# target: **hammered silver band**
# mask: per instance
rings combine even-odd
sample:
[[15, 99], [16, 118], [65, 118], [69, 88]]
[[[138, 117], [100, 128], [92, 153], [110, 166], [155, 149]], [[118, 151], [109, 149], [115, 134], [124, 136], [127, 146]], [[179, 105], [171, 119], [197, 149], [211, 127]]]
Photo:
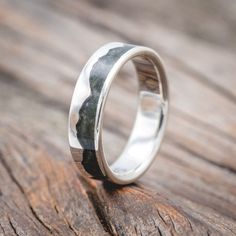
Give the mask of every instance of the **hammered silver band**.
[[[126, 184], [134, 182], [137, 179], [146, 171], [154, 159], [159, 148], [164, 132], [167, 119], [168, 107], [168, 89], [166, 76], [162, 61], [155, 51], [146, 47], [114, 42], [107, 44], [102, 47], [95, 52], [84, 67], [77, 81], [71, 103], [69, 118], [69, 142], [72, 155], [78, 167], [86, 172], [92, 177], [98, 179], [106, 179], [117, 184]], [[101, 132], [103, 120], [104, 107], [110, 87], [117, 74], [124, 64], [130, 60], [134, 63], [139, 83], [139, 105], [133, 129], [126, 146], [120, 156], [113, 164], [109, 165], [104, 152]]]

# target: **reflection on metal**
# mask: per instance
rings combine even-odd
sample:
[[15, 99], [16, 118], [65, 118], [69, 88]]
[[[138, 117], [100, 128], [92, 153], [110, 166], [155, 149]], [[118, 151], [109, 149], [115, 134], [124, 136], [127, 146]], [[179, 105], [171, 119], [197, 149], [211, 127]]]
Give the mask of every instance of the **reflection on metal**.
[[[77, 164], [82, 166], [91, 176], [101, 179], [106, 178], [113, 182], [120, 184], [125, 184], [133, 182], [145, 172], [152, 162], [161, 142], [167, 118], [168, 104], [168, 90], [165, 72], [161, 61], [158, 55], [151, 49], [144, 47], [120, 43], [110, 43], [99, 49], [89, 60], [82, 71], [76, 85], [71, 104], [69, 118], [69, 141], [73, 157]], [[112, 82], [123, 65], [131, 59], [135, 66], [139, 83], [139, 106], [134, 127], [126, 146], [120, 156], [112, 165], [108, 165], [103, 149], [101, 130], [103, 117], [104, 105]]]

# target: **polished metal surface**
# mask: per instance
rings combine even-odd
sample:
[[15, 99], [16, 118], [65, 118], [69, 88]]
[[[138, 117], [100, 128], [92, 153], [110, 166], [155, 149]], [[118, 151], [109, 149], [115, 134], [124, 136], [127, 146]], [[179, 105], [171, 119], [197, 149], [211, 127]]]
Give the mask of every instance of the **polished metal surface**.
[[[105, 45], [95, 52], [84, 67], [77, 82], [72, 99], [69, 116], [69, 143], [71, 148], [71, 152], [77, 166], [93, 177], [99, 179], [107, 179], [112, 182], [119, 184], [126, 184], [134, 182], [137, 179], [146, 171], [152, 162], [160, 146], [166, 124], [168, 111], [168, 89], [166, 76], [162, 61], [156, 52], [149, 48], [140, 46], [120, 43], [110, 43]], [[132, 132], [125, 148], [117, 160], [111, 165], [108, 164], [103, 148], [102, 137], [102, 128], [104, 107], [111, 84], [122, 67], [128, 60], [132, 60], [136, 69], [139, 83], [139, 105], [135, 123]]]

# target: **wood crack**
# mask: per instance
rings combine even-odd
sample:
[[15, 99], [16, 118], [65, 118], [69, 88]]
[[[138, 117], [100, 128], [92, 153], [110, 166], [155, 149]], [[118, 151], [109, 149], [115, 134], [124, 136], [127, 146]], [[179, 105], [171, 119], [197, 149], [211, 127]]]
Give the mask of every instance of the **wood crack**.
[[160, 227], [156, 226], [158, 227], [156, 227], [160, 236], [163, 236], [162, 231], [161, 232]]
[[162, 221], [167, 227], [168, 224], [167, 223], [160, 213], [159, 209], [157, 207], [156, 211], [157, 209], [157, 213], [160, 218], [161, 221], [162, 219]]
[[102, 205], [98, 197], [94, 191], [94, 190], [90, 191], [87, 191], [87, 194], [90, 201], [96, 213], [99, 220], [105, 231], [111, 235], [115, 235], [111, 228], [109, 221], [106, 220], [106, 215], [104, 211], [102, 209]]
[[111, 235], [116, 235], [116, 233], [114, 233], [109, 221], [106, 220], [106, 215], [104, 211], [102, 209], [102, 204], [96, 192], [95, 193], [96, 189], [93, 189], [88, 182], [88, 180], [82, 176], [80, 177], [79, 178], [81, 183], [86, 191], [86, 193], [95, 212], [97, 216], [100, 223], [105, 231]]
[[20, 236], [18, 233], [16, 228], [10, 218], [9, 216], [8, 219], [8, 220], [11, 227], [15, 234], [15, 235]]
[[[156, 230], [158, 231], [159, 235], [159, 236], [163, 236], [163, 234], [159, 226], [158, 224], [157, 226], [155, 219], [152, 218], [152, 220]], [[165, 221], [164, 224], [166, 224]], [[158, 210], [157, 209], [157, 211], [158, 211]], [[158, 214], [159, 214], [159, 213], [158, 212]]]

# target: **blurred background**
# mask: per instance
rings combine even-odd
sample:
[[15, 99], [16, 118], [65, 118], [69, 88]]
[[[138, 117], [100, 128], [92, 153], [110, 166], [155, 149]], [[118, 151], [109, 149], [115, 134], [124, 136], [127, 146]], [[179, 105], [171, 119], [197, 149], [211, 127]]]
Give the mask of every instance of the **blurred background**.
[[[157, 225], [164, 233], [175, 231], [182, 235], [209, 235], [235, 235], [236, 205], [236, 34], [236, 0], [148, 0], [144, 1], [134, 0], [107, 1], [103, 0], [1, 0], [0, 6], [0, 198], [0, 235], [2, 228], [7, 232], [8, 226], [15, 226], [16, 232], [25, 232], [29, 229], [50, 232], [56, 235], [74, 235], [72, 230], [79, 235], [92, 231], [102, 235], [105, 220], [115, 235], [133, 235], [141, 230], [145, 236], [157, 231]], [[69, 106], [75, 83], [82, 68], [94, 51], [104, 44], [112, 41], [118, 41], [142, 45], [152, 48], [158, 52], [164, 61], [168, 77], [170, 92], [170, 112], [167, 130], [158, 157], [148, 172], [134, 185], [119, 189], [112, 188], [101, 183], [81, 177], [72, 160], [69, 150], [67, 136], [67, 126]], [[119, 154], [129, 135], [135, 117], [137, 100], [137, 83], [132, 65], [128, 63], [119, 74], [110, 92], [105, 112], [104, 131], [104, 147], [111, 161]], [[41, 223], [36, 218], [37, 225], [29, 219], [37, 217]], [[159, 210], [164, 217], [164, 222], [159, 214]], [[99, 222], [102, 213], [104, 218]]]
[[[232, 0], [221, 1], [215, 0], [204, 1], [186, 0], [182, 1], [176, 0], [158, 1], [150, 0], [145, 2], [133, 0], [127, 1], [90, 1], [61, 0], [21, 1], [11, 0], [1, 1], [0, 22], [0, 45], [1, 59], [0, 64], [2, 77], [10, 81], [14, 79], [32, 87], [34, 91], [44, 96], [58, 106], [66, 106], [62, 109], [68, 110], [73, 88], [83, 65], [92, 53], [103, 44], [112, 41], [121, 41], [153, 47], [165, 59], [170, 85], [171, 106], [176, 114], [184, 114], [201, 122], [207, 123], [211, 127], [235, 137], [235, 114], [232, 108], [228, 106], [224, 99], [229, 99], [232, 106], [236, 99], [235, 93], [236, 55], [236, 2]], [[130, 65], [123, 71], [112, 88], [111, 96], [107, 105], [104, 138], [110, 153], [118, 153], [123, 147], [130, 132], [136, 110], [136, 96], [137, 84]], [[34, 114], [26, 112], [25, 116], [30, 120]], [[117, 145], [108, 145], [112, 139]], [[2, 108], [1, 113], [9, 107]], [[176, 125], [175, 119], [171, 124]], [[224, 98], [219, 100], [219, 96]], [[232, 135], [232, 125], [234, 131]], [[186, 133], [187, 137], [191, 133]]]

